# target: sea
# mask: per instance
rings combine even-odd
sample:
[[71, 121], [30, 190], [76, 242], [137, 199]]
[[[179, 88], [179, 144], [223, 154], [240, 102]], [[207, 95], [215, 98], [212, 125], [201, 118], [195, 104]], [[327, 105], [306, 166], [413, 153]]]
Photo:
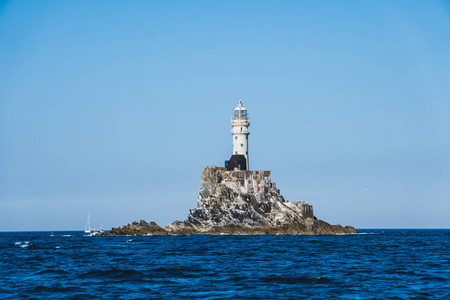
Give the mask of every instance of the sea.
[[90, 236], [82, 232], [0, 232], [0, 299], [450, 299], [450, 230], [388, 230], [384, 229], [370, 230], [359, 229], [357, 234], [312, 236], [302, 235], [282, 235], [262, 236], [240, 235], [131, 236], [111, 237]]

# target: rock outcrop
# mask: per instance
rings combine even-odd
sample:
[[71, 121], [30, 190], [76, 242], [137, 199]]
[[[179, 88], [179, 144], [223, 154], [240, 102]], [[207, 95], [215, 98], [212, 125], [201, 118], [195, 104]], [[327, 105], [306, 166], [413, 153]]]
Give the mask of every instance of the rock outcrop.
[[104, 233], [101, 235], [168, 235], [168, 232], [159, 226], [154, 222], [149, 223], [144, 220], [140, 220], [140, 222], [135, 221], [130, 224], [125, 225], [122, 227], [112, 228], [111, 232]]
[[289, 202], [284, 199], [275, 183], [271, 183], [271, 171], [228, 171], [224, 168], [212, 167], [206, 167], [201, 176], [201, 185], [196, 208], [191, 210], [186, 221], [176, 221], [162, 228], [153, 222], [149, 223], [142, 220], [125, 226], [113, 229], [104, 235], [144, 235], [151, 234], [158, 235], [193, 234], [331, 234], [356, 233], [355, 229], [349, 226], [331, 225], [314, 217], [312, 206], [305, 202]]

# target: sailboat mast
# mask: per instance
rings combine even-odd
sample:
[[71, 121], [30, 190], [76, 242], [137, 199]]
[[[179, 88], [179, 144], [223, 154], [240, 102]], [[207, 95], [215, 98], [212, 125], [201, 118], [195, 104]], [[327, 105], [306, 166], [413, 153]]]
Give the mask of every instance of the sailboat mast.
[[88, 231], [92, 230], [90, 228], [90, 213], [89, 211], [88, 216], [85, 227], [85, 231], [90, 230]]

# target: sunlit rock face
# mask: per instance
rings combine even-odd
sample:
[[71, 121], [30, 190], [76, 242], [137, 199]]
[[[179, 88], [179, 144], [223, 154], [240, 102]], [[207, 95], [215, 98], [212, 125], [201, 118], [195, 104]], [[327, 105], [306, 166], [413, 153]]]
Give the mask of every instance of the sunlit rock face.
[[206, 167], [201, 176], [201, 185], [196, 208], [191, 209], [186, 221], [176, 221], [162, 228], [153, 223], [135, 222], [121, 228], [113, 228], [107, 235], [146, 235], [150, 234], [161, 235], [190, 234], [333, 234], [356, 233], [355, 229], [349, 226], [331, 225], [314, 217], [312, 205], [305, 202], [289, 202], [284, 199], [275, 183], [271, 183], [271, 172], [250, 170], [236, 171], [227, 171], [226, 168]]
[[314, 218], [312, 206], [305, 202], [286, 202], [280, 192], [271, 181], [271, 171], [225, 171], [223, 168], [207, 167], [202, 174], [201, 187], [198, 198], [197, 208], [192, 210], [188, 216], [188, 220], [191, 224], [208, 227], [213, 226], [222, 226], [234, 224], [250, 226], [272, 226], [297, 222], [302, 222], [307, 218]]

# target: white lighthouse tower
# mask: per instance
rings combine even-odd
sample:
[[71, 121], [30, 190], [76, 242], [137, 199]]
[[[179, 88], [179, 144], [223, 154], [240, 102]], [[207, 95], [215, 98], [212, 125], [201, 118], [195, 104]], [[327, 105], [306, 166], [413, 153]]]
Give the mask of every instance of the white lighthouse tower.
[[232, 129], [231, 133], [233, 138], [233, 151], [232, 155], [243, 155], [246, 160], [246, 170], [249, 170], [248, 140], [248, 136], [250, 133], [248, 129], [250, 125], [249, 119], [249, 115], [247, 109], [243, 105], [241, 100], [238, 105], [232, 112], [232, 117], [231, 121]]

